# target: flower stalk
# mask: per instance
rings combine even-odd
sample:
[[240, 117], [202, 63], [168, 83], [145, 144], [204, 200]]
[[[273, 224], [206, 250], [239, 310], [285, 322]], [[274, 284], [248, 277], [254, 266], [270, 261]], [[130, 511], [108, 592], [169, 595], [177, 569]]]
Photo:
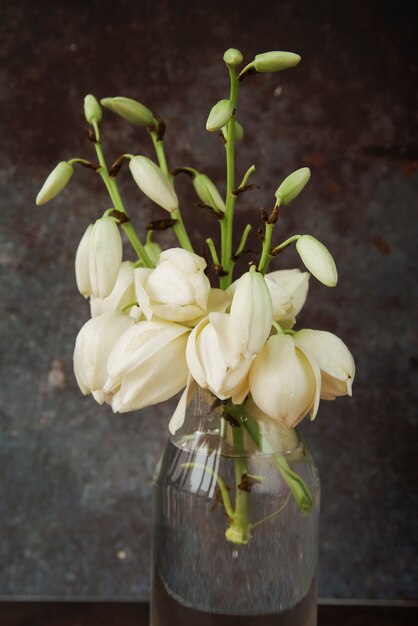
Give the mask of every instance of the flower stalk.
[[[100, 167], [97, 171], [104, 183], [116, 210], [128, 217], [128, 215], [120, 195], [116, 180], [114, 177], [110, 177], [103, 151], [101, 143], [95, 140], [94, 145], [100, 166]], [[122, 228], [140, 260], [145, 267], [152, 267], [153, 265], [149, 257], [132, 224], [129, 219], [120, 224]]]
[[221, 259], [221, 266], [226, 275], [220, 276], [220, 288], [225, 289], [231, 284], [232, 280], [233, 261], [232, 260], [232, 243], [234, 212], [236, 197], [233, 193], [235, 186], [235, 111], [237, 107], [239, 84], [237, 75], [234, 66], [228, 65], [230, 80], [230, 99], [234, 111], [227, 125], [227, 138], [225, 146], [226, 152], [227, 180], [226, 198], [225, 205], [226, 205], [224, 218], [220, 221], [221, 231], [221, 244], [222, 248]]
[[[173, 226], [173, 230], [181, 246], [185, 249], [193, 252], [193, 247], [187, 233], [179, 207], [171, 213], [171, 217], [176, 220], [175, 224]], [[169, 170], [164, 146], [163, 139], [159, 137], [157, 131], [149, 129], [149, 133], [153, 143], [159, 165], [161, 169], [168, 177], [172, 181], [174, 177], [172, 175]]]

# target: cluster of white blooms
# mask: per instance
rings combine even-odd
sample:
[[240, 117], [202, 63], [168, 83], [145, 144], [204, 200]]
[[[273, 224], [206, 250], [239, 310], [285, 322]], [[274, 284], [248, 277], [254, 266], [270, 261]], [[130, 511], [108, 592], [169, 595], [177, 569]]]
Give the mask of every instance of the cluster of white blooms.
[[91, 393], [99, 403], [108, 402], [116, 413], [131, 411], [164, 401], [184, 389], [182, 397], [170, 425], [173, 432], [183, 423], [188, 390], [194, 383], [210, 391], [220, 399], [239, 404], [250, 398], [264, 414], [292, 428], [309, 413], [313, 420], [320, 400], [350, 394], [355, 371], [353, 357], [341, 339], [328, 332], [305, 329], [297, 332], [291, 330], [307, 296], [309, 273], [296, 269], [274, 271], [263, 276], [254, 266], [225, 291], [212, 288], [205, 273], [206, 263], [202, 257], [181, 248], [172, 248], [161, 253], [155, 268], [135, 267], [127, 262], [121, 263], [121, 253], [108, 217], [99, 229], [110, 228], [106, 235], [109, 245], [104, 246], [101, 232], [95, 236], [97, 225], [89, 227], [80, 243], [76, 263], [77, 284], [81, 293], [90, 299], [92, 318], [79, 330], [74, 353], [74, 369], [79, 387], [85, 395]]

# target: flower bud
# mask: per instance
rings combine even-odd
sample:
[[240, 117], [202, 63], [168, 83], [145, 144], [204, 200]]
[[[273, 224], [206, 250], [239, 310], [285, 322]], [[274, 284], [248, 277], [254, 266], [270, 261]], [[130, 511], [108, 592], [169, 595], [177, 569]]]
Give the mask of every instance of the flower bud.
[[172, 183], [167, 176], [153, 161], [146, 157], [142, 156], [136, 156], [130, 160], [129, 165], [133, 178], [143, 193], [160, 206], [170, 212], [177, 211], [179, 202]]
[[297, 240], [296, 245], [297, 250], [305, 266], [320, 282], [329, 287], [335, 287], [337, 283], [338, 278], [336, 266], [333, 257], [325, 246], [317, 239], [309, 235], [303, 235]]
[[224, 62], [228, 65], [233, 66], [239, 65], [243, 60], [243, 56], [239, 49], [230, 48], [229, 49], [225, 51], [223, 58]]
[[252, 64], [255, 70], [262, 73], [269, 72], [276, 72], [297, 66], [301, 59], [300, 55], [294, 53], [281, 51], [270, 51], [272, 52], [267, 52], [256, 55]]
[[110, 217], [104, 217], [96, 221], [91, 232], [89, 247], [89, 271], [91, 290], [94, 295], [100, 298], [105, 298], [110, 294], [114, 287], [120, 269], [122, 258], [122, 242], [118, 226], [114, 218]]
[[90, 224], [87, 228], [81, 239], [77, 249], [75, 261], [75, 270], [77, 287], [80, 293], [86, 298], [90, 296], [92, 292], [90, 280], [89, 265], [90, 241], [93, 228], [93, 224]]
[[[243, 139], [244, 135], [244, 129], [242, 125], [236, 120], [235, 121], [235, 133], [234, 137], [235, 143], [237, 143]], [[225, 140], [226, 142], [227, 140], [227, 126], [222, 127], [222, 133]]]
[[331, 400], [339, 396], [352, 395], [352, 384], [355, 374], [355, 363], [352, 355], [342, 340], [332, 333], [325, 331], [307, 329], [303, 329], [294, 335], [294, 339], [297, 345], [316, 360], [319, 366], [321, 373], [321, 398]]
[[206, 174], [197, 173], [193, 178], [193, 186], [199, 198], [204, 204], [221, 213], [225, 213], [225, 204], [216, 187]]
[[232, 116], [234, 112], [234, 108], [231, 100], [224, 99], [216, 103], [212, 108], [209, 114], [206, 125], [206, 129], [210, 132], [214, 132], [220, 129], [228, 123]]
[[237, 345], [238, 353], [249, 360], [260, 351], [269, 335], [273, 321], [272, 302], [269, 290], [263, 275], [256, 271], [249, 271], [241, 276], [237, 283], [230, 310], [231, 331]]
[[139, 102], [133, 99], [124, 97], [115, 97], [111, 98], [105, 98], [101, 100], [102, 105], [123, 118], [130, 123], [139, 126], [153, 126], [155, 122], [153, 114], [149, 109]]
[[102, 98], [100, 101], [101, 106], [113, 112], [115, 112], [112, 104], [113, 98], [111, 97], [105, 97], [107, 98]]
[[99, 123], [102, 118], [102, 111], [99, 103], [93, 95], [90, 94], [85, 97], [84, 102], [84, 111], [85, 117], [88, 123], [91, 124], [95, 122]]
[[277, 190], [275, 194], [277, 201], [277, 205], [287, 205], [300, 194], [310, 179], [311, 173], [309, 167], [305, 167], [297, 170], [285, 178]]
[[69, 162], [63, 161], [56, 166], [48, 176], [37, 196], [36, 201], [36, 205], [40, 206], [46, 203], [60, 193], [62, 190], [68, 183], [74, 172], [73, 166]]

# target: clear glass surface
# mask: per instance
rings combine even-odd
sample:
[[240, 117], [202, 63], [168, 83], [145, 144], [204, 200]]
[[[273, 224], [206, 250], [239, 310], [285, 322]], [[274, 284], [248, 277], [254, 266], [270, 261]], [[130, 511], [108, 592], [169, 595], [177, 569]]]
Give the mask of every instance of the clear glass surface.
[[[260, 452], [247, 437], [245, 449], [238, 459], [227, 433], [223, 432], [220, 410], [212, 401], [212, 397], [200, 392], [189, 405], [186, 422], [180, 432], [169, 441], [155, 472], [153, 495], [153, 534], [151, 626], [170, 626], [175, 623], [184, 626], [245, 626], [316, 626], [316, 583], [320, 484], [317, 471], [304, 443], [295, 431], [284, 433], [269, 422], [269, 439], [275, 451], [268, 453]], [[244, 459], [250, 480], [243, 486], [248, 495], [248, 515], [251, 522], [251, 539], [245, 545], [238, 545], [227, 540], [224, 534], [229, 524], [217, 477], [222, 479], [233, 503], [236, 486], [237, 460]], [[313, 507], [309, 514], [302, 513], [286, 481], [277, 468], [277, 457], [283, 460], [302, 478], [313, 496]]]

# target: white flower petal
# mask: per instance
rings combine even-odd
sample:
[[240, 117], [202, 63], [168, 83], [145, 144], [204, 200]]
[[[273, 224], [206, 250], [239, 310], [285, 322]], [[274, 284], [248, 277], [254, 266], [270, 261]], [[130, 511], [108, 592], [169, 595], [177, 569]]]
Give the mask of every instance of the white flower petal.
[[261, 351], [254, 360], [249, 375], [250, 390], [253, 398], [258, 407], [269, 416], [291, 427], [295, 426], [306, 414], [315, 402], [316, 382], [313, 370], [307, 359], [302, 352], [296, 350], [296, 345], [290, 336], [283, 334], [278, 334], [270, 337]]
[[89, 267], [89, 259], [90, 241], [93, 228], [93, 224], [89, 224], [81, 239], [77, 249], [75, 261], [75, 270], [77, 287], [80, 293], [86, 298], [90, 296], [92, 292], [90, 280]]
[[231, 306], [231, 331], [236, 342], [240, 354], [246, 358], [250, 358], [259, 352], [270, 333], [272, 322], [272, 300], [265, 280], [262, 274], [255, 271], [249, 271], [240, 278], [236, 287]]
[[107, 379], [107, 364], [109, 356], [119, 338], [134, 324], [132, 318], [118, 311], [111, 311], [91, 319], [85, 323], [79, 332], [76, 341], [74, 352], [74, 371], [81, 390], [84, 394], [94, 391], [103, 389], [105, 383]]
[[307, 329], [303, 329], [294, 336], [297, 345], [307, 351], [317, 361], [321, 371], [321, 397], [324, 399], [346, 395], [351, 395], [351, 388], [355, 373], [355, 363], [352, 355], [342, 340], [335, 335], [326, 331], [322, 331]]
[[105, 217], [96, 221], [92, 230], [89, 245], [89, 273], [92, 293], [99, 298], [105, 298], [110, 294], [114, 287], [119, 271], [122, 259], [122, 242], [118, 226], [113, 218], [109, 217]]
[[192, 395], [194, 391], [196, 384], [189, 372], [186, 387], [184, 390], [177, 406], [169, 423], [169, 429], [172, 434], [174, 434], [180, 429], [184, 422], [189, 399]]

